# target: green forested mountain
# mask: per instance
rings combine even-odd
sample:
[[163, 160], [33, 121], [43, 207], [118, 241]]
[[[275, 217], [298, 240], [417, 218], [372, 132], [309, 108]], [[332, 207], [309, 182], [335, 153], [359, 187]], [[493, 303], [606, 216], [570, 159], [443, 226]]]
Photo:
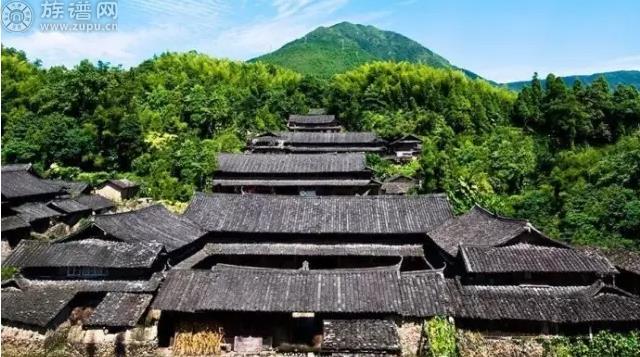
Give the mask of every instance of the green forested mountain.
[[423, 138], [423, 148], [419, 159], [401, 166], [371, 154], [369, 162], [379, 179], [398, 174], [410, 175], [422, 181], [419, 193], [445, 192], [459, 213], [478, 203], [501, 214], [528, 219], [550, 236], [572, 243], [640, 250], [640, 91], [632, 86], [610, 87], [605, 79], [569, 86], [550, 74], [543, 83], [535, 77], [519, 94], [469, 77], [458, 71], [408, 63], [377, 62], [364, 64], [320, 82], [288, 69], [264, 63], [241, 63], [217, 59], [195, 52], [162, 54], [129, 69], [84, 61], [72, 68], [58, 67], [42, 68], [17, 49], [2, 48], [2, 163], [31, 163], [45, 177], [95, 181], [110, 177], [128, 177], [141, 183], [142, 195], [160, 199], [187, 202], [195, 190], [209, 190], [218, 152], [240, 151], [249, 137], [259, 132], [284, 129], [286, 115], [319, 106], [328, 107], [350, 131], [370, 130], [387, 139], [410, 133]]
[[[400, 34], [394, 32], [381, 30], [375, 27], [343, 22], [329, 27], [320, 27], [301, 38], [293, 41], [273, 52], [250, 60], [250, 62], [261, 61], [286, 67], [306, 75], [317, 75], [323, 77], [328, 77], [337, 73], [342, 73], [365, 63], [375, 61], [405, 61], [424, 64], [438, 68], [457, 68], [444, 58], [418, 43]], [[460, 69], [472, 78], [479, 76], [464, 69]]]
[[[618, 71], [599, 73], [588, 75], [581, 75], [563, 76], [562, 78], [567, 85], [571, 85], [578, 80], [585, 84], [590, 84], [600, 77], [602, 76], [606, 79], [610, 86], [614, 87], [620, 84], [632, 85], [639, 89], [640, 89], [640, 71], [634, 70], [626, 70], [624, 71]], [[522, 90], [526, 85], [530, 84], [530, 81], [519, 81], [517, 82], [512, 82], [504, 84], [509, 88], [518, 91]], [[544, 85], [544, 80], [542, 82]]]

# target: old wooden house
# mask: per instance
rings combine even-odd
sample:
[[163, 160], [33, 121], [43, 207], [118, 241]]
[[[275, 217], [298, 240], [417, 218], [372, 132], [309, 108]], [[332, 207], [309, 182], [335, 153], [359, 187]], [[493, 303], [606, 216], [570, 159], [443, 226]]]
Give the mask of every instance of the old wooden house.
[[150, 278], [152, 274], [163, 269], [166, 258], [165, 250], [161, 244], [155, 243], [138, 243], [134, 244], [91, 239], [81, 241], [54, 243], [32, 240], [23, 240], [3, 263], [3, 265], [19, 268], [22, 276], [29, 279], [78, 279], [123, 280], [140, 280]]
[[12, 215], [10, 216], [2, 217], [1, 225], [2, 257], [4, 261], [5, 256], [9, 254], [12, 248], [16, 246], [21, 240], [29, 237], [31, 229], [30, 224], [17, 215]]
[[587, 255], [565, 244], [547, 237], [526, 221], [502, 217], [494, 214], [476, 205], [470, 211], [443, 224], [428, 233], [429, 238], [440, 248], [440, 256], [453, 267], [451, 274], [462, 274], [466, 282], [487, 284], [539, 284], [554, 285], [581, 284], [586, 285], [601, 279], [611, 283], [618, 270], [605, 258]]
[[334, 195], [377, 194], [379, 185], [373, 178], [373, 173], [367, 166], [365, 154], [361, 153], [346, 153], [342, 154], [224, 154], [218, 155], [218, 165], [214, 175], [213, 186], [214, 192], [237, 193], [271, 193], [289, 195]]
[[142, 280], [101, 280], [89, 279], [67, 280], [42, 280], [19, 278], [3, 283], [2, 289], [1, 318], [3, 326], [9, 326], [38, 331], [43, 333], [56, 328], [65, 321], [73, 319], [73, 323], [80, 322], [89, 326], [116, 330], [129, 327], [140, 322], [148, 311], [148, 306], [161, 281], [161, 275], [157, 274], [148, 279]]
[[580, 247], [579, 249], [586, 254], [593, 256], [600, 257], [604, 256], [612, 263], [619, 272], [618, 276], [615, 276], [615, 285], [623, 289], [636, 295], [640, 295], [640, 253], [621, 249], [614, 249], [608, 250], [591, 247]]
[[2, 202], [11, 206], [15, 206], [27, 202], [44, 202], [54, 198], [64, 193], [61, 187], [39, 177], [33, 170], [30, 164], [18, 164], [16, 165], [3, 165], [1, 173], [2, 178], [1, 183], [1, 188]]
[[28, 238], [32, 231], [39, 233], [47, 231], [52, 225], [63, 222], [69, 225], [75, 225], [80, 219], [98, 211], [105, 212], [114, 207], [113, 203], [105, 199], [99, 207], [95, 208], [91, 205], [82, 204], [81, 200], [95, 200], [95, 196], [88, 195], [89, 188], [87, 184], [80, 182], [71, 182], [60, 180], [43, 179], [33, 170], [30, 164], [2, 165], [2, 255], [5, 256], [9, 254], [12, 248], [16, 246], [20, 240]]
[[297, 132], [303, 131], [308, 132], [338, 132], [342, 130], [341, 126], [334, 115], [329, 115], [325, 114], [321, 115], [303, 115], [291, 114], [288, 119], [287, 126], [290, 131]]
[[134, 244], [159, 244], [167, 253], [169, 261], [181, 260], [199, 248], [197, 240], [206, 233], [199, 226], [181, 216], [171, 213], [163, 205], [154, 205], [134, 211], [112, 214], [97, 215], [92, 218], [91, 222], [82, 229], [63, 239], [59, 242], [80, 242], [86, 240], [99, 240], [120, 242]]
[[373, 132], [340, 132], [336, 133], [314, 132], [275, 132], [271, 133], [265, 133], [250, 140], [248, 144], [248, 150], [253, 153], [335, 153], [358, 152], [383, 153], [386, 149], [386, 142], [378, 137]]
[[138, 184], [134, 182], [127, 179], [112, 179], [106, 181], [99, 185], [94, 189], [94, 193], [108, 199], [116, 202], [132, 198], [137, 194], [140, 188]]
[[[261, 339], [254, 353], [264, 350], [273, 350], [281, 352], [360, 353], [400, 354], [400, 347], [396, 321], [391, 317], [403, 311], [403, 293], [411, 289], [401, 289], [402, 279], [397, 266], [371, 268], [318, 270], [257, 268], [223, 265], [219, 265], [210, 270], [177, 270], [170, 272], [152, 307], [164, 311], [159, 327], [161, 345], [169, 345], [174, 334], [175, 321], [195, 320], [224, 328], [226, 343], [237, 351], [237, 336], [252, 336]], [[255, 291], [270, 292], [256, 295]]]
[[406, 135], [396, 140], [392, 141], [388, 144], [388, 149], [392, 159], [399, 162], [405, 162], [414, 159], [420, 155], [422, 148], [422, 139], [414, 135]]

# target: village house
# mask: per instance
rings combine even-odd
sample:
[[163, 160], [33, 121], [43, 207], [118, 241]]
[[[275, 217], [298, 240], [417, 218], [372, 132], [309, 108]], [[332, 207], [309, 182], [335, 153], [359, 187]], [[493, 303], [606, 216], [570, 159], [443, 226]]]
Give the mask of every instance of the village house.
[[70, 226], [74, 225], [82, 218], [98, 212], [106, 212], [116, 207], [111, 201], [100, 197], [98, 202], [95, 198], [99, 196], [89, 195], [90, 188], [86, 183], [44, 179], [37, 175], [30, 164], [2, 165], [2, 257], [7, 256], [13, 248], [23, 239], [29, 238], [31, 232], [44, 233], [53, 225], [62, 222]]
[[[305, 352], [335, 353], [339, 352], [399, 354], [400, 350], [396, 321], [390, 317], [402, 310], [401, 281], [397, 266], [375, 268], [318, 270], [250, 268], [237, 266], [219, 265], [210, 270], [177, 270], [170, 272], [152, 307], [163, 311], [159, 326], [160, 345], [170, 345], [180, 321], [196, 321], [224, 329], [226, 345], [237, 351], [237, 337], [250, 336], [260, 338], [254, 351]], [[255, 294], [254, 291], [268, 291], [270, 294]], [[356, 330], [343, 330], [350, 327]], [[248, 289], [249, 281], [253, 287]]]
[[411, 135], [406, 135], [388, 144], [388, 149], [392, 159], [398, 162], [404, 162], [409, 161], [419, 156], [421, 152], [422, 148], [422, 139], [414, 135], [410, 134]]
[[106, 181], [99, 185], [94, 189], [94, 193], [110, 200], [118, 202], [124, 200], [132, 198], [137, 194], [140, 188], [138, 184], [127, 179], [112, 179]]
[[[93, 321], [92, 326], [107, 329], [115, 329], [132, 326], [141, 322], [148, 311], [148, 306], [163, 277], [159, 274], [155, 274], [151, 278], [143, 280], [101, 280], [89, 279], [67, 280], [44, 280], [28, 279], [21, 277], [3, 283], [2, 289], [1, 318], [3, 326], [15, 327], [36, 331], [42, 333], [55, 329], [65, 321], [73, 319], [72, 323], [85, 323]], [[131, 299], [131, 294], [135, 294], [139, 299]], [[127, 321], [127, 326], [122, 326], [123, 321]]]
[[4, 265], [19, 268], [22, 276], [29, 279], [67, 279], [136, 280], [147, 279], [155, 272], [163, 269], [166, 256], [163, 246], [157, 243], [141, 243], [133, 244], [92, 239], [79, 241], [58, 243], [53, 243], [34, 240], [25, 240], [19, 243], [13, 252], [3, 263]]
[[2, 256], [3, 260], [20, 241], [29, 237], [31, 229], [30, 224], [17, 215], [2, 217], [1, 226]]
[[1, 192], [3, 205], [15, 206], [27, 202], [43, 202], [54, 198], [64, 193], [62, 187], [40, 178], [33, 170], [31, 164], [18, 164], [14, 165], [3, 165], [1, 171], [2, 180], [1, 181]]
[[615, 267], [618, 270], [619, 274], [615, 276], [615, 285], [623, 289], [636, 295], [640, 295], [640, 255], [639, 253], [622, 249], [614, 249], [608, 250], [591, 247], [580, 247], [579, 249], [586, 254], [598, 257], [603, 256], [607, 258]]
[[488, 284], [522, 284], [573, 285], [577, 284], [588, 285], [600, 279], [610, 282], [614, 282], [614, 276], [618, 273], [614, 266], [603, 256], [590, 256], [565, 244], [547, 237], [526, 221], [498, 216], [478, 206], [474, 206], [470, 211], [443, 224], [428, 233], [429, 238], [440, 248], [440, 256], [453, 267], [458, 267], [451, 274], [463, 274], [465, 281]]
[[365, 154], [361, 153], [338, 154], [218, 154], [218, 165], [214, 173], [213, 188], [214, 192], [237, 193], [270, 193], [288, 195], [334, 195], [377, 194], [379, 185], [373, 178], [373, 173], [367, 166]]
[[287, 126], [290, 131], [295, 132], [338, 132], [342, 130], [342, 126], [338, 122], [335, 115], [329, 115], [325, 114], [319, 115], [303, 115], [291, 114], [288, 119]]
[[[201, 227], [207, 233], [201, 240], [205, 244], [201, 250], [182, 262], [177, 267], [197, 268], [206, 269], [220, 263], [278, 268], [299, 268], [306, 263], [311, 269], [352, 268], [393, 265], [400, 264], [403, 270], [433, 269], [425, 256], [425, 232], [452, 217], [452, 209], [443, 195], [426, 195], [407, 198], [388, 196], [357, 197], [353, 196], [322, 196], [314, 197], [263, 195], [208, 194], [197, 193], [188, 207], [183, 216]], [[397, 212], [392, 215], [386, 214], [387, 210]]]
[[85, 240], [94, 240], [112, 241], [133, 244], [159, 244], [166, 252], [170, 262], [183, 259], [199, 248], [197, 240], [206, 233], [194, 223], [183, 217], [169, 212], [164, 206], [158, 204], [133, 211], [111, 214], [97, 215], [92, 218], [90, 223], [83, 228], [59, 241], [60, 242], [81, 242]]

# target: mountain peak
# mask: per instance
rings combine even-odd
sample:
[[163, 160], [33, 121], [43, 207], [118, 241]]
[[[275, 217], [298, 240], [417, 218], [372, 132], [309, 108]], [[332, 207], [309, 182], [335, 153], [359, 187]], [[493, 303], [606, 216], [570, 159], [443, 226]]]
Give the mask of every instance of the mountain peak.
[[[328, 27], [319, 27], [302, 37], [286, 44], [278, 50], [251, 60], [265, 62], [280, 65], [307, 75], [315, 75], [326, 77], [352, 69], [364, 63], [374, 61], [404, 61], [427, 64], [434, 67], [459, 69], [449, 63], [449, 61], [413, 40], [395, 32], [382, 30], [370, 25], [364, 25], [347, 22], [341, 22]], [[471, 72], [462, 70], [471, 77], [478, 77]]]

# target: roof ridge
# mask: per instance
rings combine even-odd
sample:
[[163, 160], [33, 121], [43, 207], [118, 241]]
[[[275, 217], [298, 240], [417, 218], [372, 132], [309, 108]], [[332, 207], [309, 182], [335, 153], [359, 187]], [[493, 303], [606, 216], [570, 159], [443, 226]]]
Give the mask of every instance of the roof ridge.
[[479, 212], [500, 220], [507, 221], [516, 222], [525, 224], [525, 226], [529, 226], [533, 227], [527, 219], [520, 219], [503, 216], [496, 213], [492, 212], [476, 203], [475, 203], [471, 210], [470, 210], [466, 213], [469, 213], [474, 210], [479, 210]]
[[129, 214], [133, 214], [153, 209], [157, 209], [159, 207], [171, 213], [163, 204], [159, 203], [154, 203], [154, 204], [144, 207], [133, 210], [120, 212], [110, 213], [95, 215], [94, 218], [105, 217], [120, 216]]
[[308, 199], [309, 200], [363, 200], [367, 199], [376, 200], [416, 200], [429, 197], [436, 198], [440, 197], [449, 199], [446, 193], [442, 193], [440, 192], [406, 196], [393, 195], [389, 195], [349, 196], [339, 196], [335, 195], [325, 196], [298, 196], [278, 195], [257, 193], [249, 195], [241, 195], [233, 193], [212, 192], [208, 193], [207, 192], [197, 191], [194, 195], [191, 202], [198, 197], [206, 198], [217, 197], [232, 197], [242, 199], [246, 199], [258, 197], [263, 198], [270, 198], [284, 200]]
[[312, 274], [330, 274], [334, 273], [338, 274], [343, 273], [349, 273], [358, 272], [363, 273], [381, 271], [399, 271], [400, 264], [385, 266], [362, 268], [327, 269], [312, 269], [308, 270], [296, 269], [272, 268], [247, 266], [228, 264], [217, 264], [210, 270], [213, 272], [225, 270], [242, 270], [269, 273], [274, 273], [295, 274], [299, 273]]
[[400, 272], [401, 276], [407, 276], [436, 275], [440, 275], [444, 277], [443, 273], [445, 266], [441, 267], [443, 268], [431, 269], [427, 269], [411, 271], [402, 271]]

